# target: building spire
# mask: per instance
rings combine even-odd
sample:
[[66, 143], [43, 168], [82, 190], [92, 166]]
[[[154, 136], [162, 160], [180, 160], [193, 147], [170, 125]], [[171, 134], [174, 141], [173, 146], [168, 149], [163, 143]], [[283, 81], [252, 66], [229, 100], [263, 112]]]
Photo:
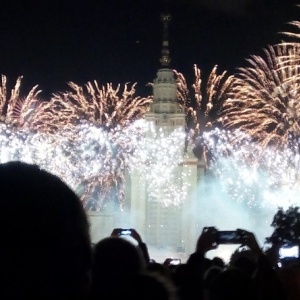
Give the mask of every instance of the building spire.
[[170, 53], [169, 48], [168, 31], [168, 27], [169, 23], [171, 20], [171, 14], [169, 13], [162, 13], [161, 16], [161, 20], [163, 23], [163, 34], [162, 49], [161, 53], [162, 55], [159, 61], [163, 67], [165, 67], [169, 66], [171, 59], [169, 55]]

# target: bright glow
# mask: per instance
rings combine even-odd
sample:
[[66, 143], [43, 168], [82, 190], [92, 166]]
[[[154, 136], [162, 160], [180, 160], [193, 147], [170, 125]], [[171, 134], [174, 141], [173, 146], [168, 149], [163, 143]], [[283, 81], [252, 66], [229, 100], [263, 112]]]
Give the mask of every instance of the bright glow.
[[184, 133], [178, 130], [167, 136], [163, 130], [157, 132], [148, 130], [150, 125], [145, 121], [140, 120], [125, 128], [106, 131], [87, 122], [81, 122], [74, 129], [72, 133], [61, 131], [54, 136], [46, 134], [34, 133], [27, 131], [16, 131], [8, 125], [0, 123], [1, 163], [13, 160], [18, 160], [37, 164], [42, 168], [60, 177], [81, 196], [86, 208], [93, 210], [100, 210], [109, 200], [111, 190], [115, 186], [120, 196], [124, 192], [125, 176], [126, 169], [130, 172], [136, 168], [145, 176], [149, 201], [163, 202], [165, 206], [172, 205], [178, 205], [186, 199], [188, 185], [182, 184], [183, 177], [189, 175], [182, 166], [183, 159]]
[[300, 190], [300, 183], [298, 179], [300, 174], [299, 163], [299, 155], [294, 155], [292, 151], [287, 147], [281, 150], [270, 147], [261, 148], [260, 145], [252, 141], [250, 137], [238, 130], [234, 131], [216, 129], [203, 135], [203, 140], [207, 150], [211, 155], [209, 169], [216, 177], [224, 192], [237, 202], [245, 203], [251, 207], [259, 206], [263, 207], [271, 205], [275, 207], [279, 206], [286, 208], [293, 204], [298, 204], [298, 194]]
[[298, 245], [294, 245], [294, 246], [287, 247], [289, 246], [281, 247], [279, 250], [279, 257], [280, 259], [290, 257], [298, 258], [299, 256], [299, 247]]
[[166, 206], [173, 205], [179, 205], [186, 201], [188, 185], [186, 180], [182, 180], [187, 176], [190, 176], [187, 169], [183, 167], [185, 134], [182, 130], [178, 129], [168, 134], [161, 127], [156, 131], [154, 131], [153, 124], [145, 122], [146, 129], [145, 136], [138, 141], [135, 153], [131, 161], [131, 169], [139, 172], [145, 178], [148, 198], [149, 201], [160, 202]]

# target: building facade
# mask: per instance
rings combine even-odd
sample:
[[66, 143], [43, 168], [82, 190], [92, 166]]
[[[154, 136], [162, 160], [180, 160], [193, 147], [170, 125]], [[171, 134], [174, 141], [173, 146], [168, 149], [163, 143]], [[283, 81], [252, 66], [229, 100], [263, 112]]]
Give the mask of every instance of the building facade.
[[[170, 66], [171, 59], [169, 51], [168, 28], [171, 17], [168, 13], [161, 16], [163, 27], [163, 38], [160, 62], [161, 66], [153, 83], [153, 101], [145, 119], [154, 126], [154, 130], [166, 136], [170, 135], [175, 131], [183, 132], [183, 140], [179, 141], [182, 146], [181, 154], [183, 159], [173, 170], [173, 184], [180, 190], [185, 189], [185, 199], [175, 205], [164, 203], [163, 199], [167, 197], [166, 192], [158, 185], [156, 192], [156, 201], [151, 200], [149, 189], [149, 182], [138, 169], [126, 175], [126, 203], [124, 211], [112, 214], [90, 213], [92, 234], [92, 238], [95, 242], [105, 235], [109, 235], [114, 228], [135, 228], [140, 234], [149, 247], [150, 253], [153, 251], [162, 255], [161, 259], [169, 255], [185, 258], [194, 251], [195, 246], [200, 230], [197, 226], [196, 218], [193, 214], [197, 213], [197, 206], [198, 198], [197, 191], [198, 183], [204, 175], [205, 164], [194, 156], [191, 148], [185, 149], [184, 135], [186, 128], [186, 117], [177, 100], [177, 86], [174, 73]], [[165, 174], [160, 174], [162, 181]], [[102, 235], [98, 234], [100, 226]], [[186, 177], [181, 174], [188, 174]]]

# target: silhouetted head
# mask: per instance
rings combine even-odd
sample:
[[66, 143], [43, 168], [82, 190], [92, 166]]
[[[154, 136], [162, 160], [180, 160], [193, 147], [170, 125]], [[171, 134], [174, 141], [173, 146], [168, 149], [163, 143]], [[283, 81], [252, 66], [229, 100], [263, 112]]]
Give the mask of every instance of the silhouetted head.
[[115, 237], [111, 236], [103, 239], [96, 243], [93, 249], [94, 261], [93, 259], [92, 278], [92, 299], [106, 298], [112, 299], [127, 298], [123, 295], [127, 295], [131, 293], [131, 288], [139, 273], [147, 268], [144, 258], [140, 249], [131, 242], [120, 237]]
[[249, 249], [237, 249], [232, 255], [230, 259], [229, 265], [232, 267], [235, 267], [247, 272], [251, 277], [255, 271], [257, 267], [256, 258], [252, 251]]
[[73, 191], [59, 178], [41, 169], [37, 166], [18, 162], [11, 162], [0, 165], [0, 232], [1, 240], [0, 269], [3, 287], [0, 287], [0, 293], [4, 293], [7, 299], [16, 295], [29, 296], [33, 297], [37, 296], [41, 299], [79, 299], [82, 291], [84, 281], [88, 282], [88, 275], [91, 268], [91, 247], [87, 217], [79, 199]]
[[124, 239], [120, 237], [106, 237], [98, 242], [94, 247], [94, 257], [93, 268], [94, 272], [106, 273], [107, 270], [114, 270], [114, 276], [124, 276], [128, 275], [135, 274], [145, 269], [146, 265], [141, 252], [140, 249], [129, 241]]
[[234, 268], [228, 268], [216, 275], [214, 277], [209, 284], [208, 289], [209, 300], [219, 300], [223, 299], [240, 300], [238, 299], [250, 300], [257, 299], [258, 297], [257, 291], [254, 283], [252, 279], [249, 274], [244, 271]]
[[130, 295], [130, 299], [135, 300], [141, 300], [139, 299], [148, 300], [179, 300], [175, 284], [171, 279], [167, 277], [162, 274], [150, 272], [144, 272], [139, 275], [134, 285], [139, 288], [133, 288], [132, 295]]
[[220, 266], [212, 265], [204, 274], [203, 281], [203, 285], [206, 290], [215, 277], [223, 271], [223, 268], [219, 267]]

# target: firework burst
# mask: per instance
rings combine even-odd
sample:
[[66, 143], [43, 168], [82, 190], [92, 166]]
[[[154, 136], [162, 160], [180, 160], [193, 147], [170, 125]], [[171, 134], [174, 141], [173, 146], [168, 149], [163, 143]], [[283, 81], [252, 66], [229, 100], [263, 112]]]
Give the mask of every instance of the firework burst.
[[[207, 81], [203, 88], [201, 71], [197, 65], [194, 65], [194, 71], [195, 79], [193, 84], [191, 86], [193, 91], [191, 93], [185, 78], [182, 73], [175, 71], [177, 86], [177, 95], [179, 103], [184, 110], [187, 117], [191, 119], [192, 123], [191, 129], [197, 134], [203, 132], [205, 128], [210, 127], [214, 121], [212, 114], [214, 110], [218, 111], [220, 106], [229, 87], [233, 76], [228, 76], [227, 71], [224, 71], [220, 74], [218, 74], [218, 67], [216, 64], [209, 74]], [[204, 116], [205, 120], [202, 120]]]
[[[275, 208], [279, 206], [287, 207], [298, 202], [298, 195], [300, 187], [299, 179], [300, 169], [300, 155], [294, 153], [288, 147], [281, 151], [275, 151], [271, 148], [267, 147], [262, 149], [259, 143], [254, 143], [252, 137], [237, 129], [233, 131], [216, 128], [214, 130], [204, 133], [203, 139], [210, 154], [210, 162], [209, 171], [214, 175], [213, 178], [217, 178], [223, 192], [238, 203], [244, 203], [249, 207], [262, 207]], [[260, 157], [258, 161], [256, 153], [260, 153]]]
[[203, 134], [206, 130], [211, 130], [216, 120], [216, 117], [223, 101], [224, 101], [227, 90], [230, 88], [233, 77], [232, 75], [228, 75], [227, 71], [224, 71], [220, 74], [218, 74], [218, 67], [216, 64], [209, 74], [207, 81], [203, 85], [201, 71], [195, 63], [194, 68], [194, 73], [195, 77], [194, 82], [191, 86], [192, 92], [189, 88], [185, 78], [182, 73], [180, 73], [175, 70], [177, 86], [177, 95], [179, 103], [185, 112], [188, 126], [188, 132], [187, 137], [188, 141], [192, 146], [194, 154], [199, 158], [203, 158], [208, 166], [209, 164], [209, 159], [205, 144], [201, 142]]
[[[264, 50], [266, 58], [259, 56], [251, 56], [248, 60], [250, 66], [245, 68], [239, 68], [230, 89], [227, 93], [228, 98], [224, 101], [219, 119], [218, 119], [224, 128], [233, 130], [238, 129], [242, 131], [256, 142], [260, 144], [261, 148], [271, 147], [274, 149], [283, 150], [287, 147], [298, 151], [298, 142], [300, 135], [300, 106], [298, 101], [300, 94], [300, 85], [298, 80], [300, 72], [300, 65], [295, 63], [294, 56], [296, 49], [292, 49], [286, 45], [282, 45], [270, 46]], [[286, 58], [290, 55], [289, 59]]]
[[9, 94], [7, 86], [7, 79], [5, 75], [1, 75], [0, 98], [0, 121], [6, 124], [10, 124], [15, 127], [22, 129], [32, 129], [32, 121], [35, 117], [35, 110], [37, 110], [40, 105], [38, 98], [38, 94], [42, 91], [37, 90], [37, 85], [32, 88], [29, 92], [26, 97], [21, 98], [20, 95], [21, 82], [23, 77], [21, 76], [18, 77], [14, 87]]
[[28, 95], [20, 100], [21, 77], [19, 77], [14, 88], [8, 96], [6, 77], [2, 75], [2, 85], [0, 89], [0, 109], [1, 117], [0, 130], [1, 162], [16, 160], [37, 164], [42, 168], [60, 177], [75, 190], [77, 191], [87, 209], [98, 211], [104, 208], [109, 201], [118, 201], [122, 208], [124, 197], [124, 174], [128, 165], [128, 158], [135, 150], [134, 145], [140, 134], [140, 128], [133, 125], [136, 120], [144, 117], [148, 104], [152, 101], [151, 97], [146, 98], [134, 97], [135, 89], [135, 84], [130, 88], [126, 83], [121, 97], [119, 97], [120, 85], [114, 90], [111, 83], [99, 88], [97, 82], [92, 83], [88, 82], [84, 88], [73, 83], [68, 83], [73, 91], [54, 94], [50, 101], [37, 101], [38, 92], [36, 86], [30, 91]]
[[254, 55], [248, 59], [249, 66], [244, 68], [238, 68], [226, 95], [227, 99], [223, 102], [217, 122], [223, 130], [218, 129], [210, 132], [203, 137], [205, 146], [208, 150], [210, 162], [209, 169], [218, 177], [225, 190], [235, 199], [253, 206], [274, 201], [281, 204], [285, 202], [294, 203], [298, 200], [294, 197], [299, 189], [299, 145], [300, 129], [299, 125], [300, 108], [298, 100], [299, 96], [299, 84], [298, 45], [289, 43], [282, 43], [263, 49], [265, 57]]
[[183, 180], [185, 176], [190, 176], [189, 172], [184, 170], [183, 161], [184, 163], [184, 149], [185, 133], [183, 129], [178, 129], [168, 134], [165, 133], [163, 129], [156, 130], [151, 122], [143, 121], [144, 134], [142, 139], [137, 140], [136, 150], [133, 156], [131, 157], [130, 172], [138, 172], [145, 179], [147, 199], [152, 202], [159, 202], [165, 206], [179, 206], [186, 200], [188, 187], [187, 181]]
[[[139, 135], [139, 128], [130, 126], [137, 120], [144, 117], [152, 98], [148, 97], [134, 97], [136, 83], [130, 87], [126, 83], [120, 97], [120, 84], [115, 90], [111, 84], [100, 87], [95, 80], [82, 87], [69, 81], [70, 91], [54, 94], [48, 104], [44, 106], [39, 118], [46, 127], [62, 137], [68, 137], [67, 144], [72, 144], [72, 150], [67, 152], [72, 154], [72, 161], [75, 162], [76, 168], [82, 175], [76, 172], [76, 186], [81, 186], [81, 195], [84, 205], [92, 210], [97, 210], [112, 198], [119, 200], [122, 207], [124, 199], [124, 177], [128, 153], [134, 151], [131, 141], [126, 132], [133, 134], [133, 127], [137, 130], [134, 134]], [[86, 162], [86, 166], [93, 166], [94, 173], [89, 175], [87, 171], [82, 172], [82, 157], [89, 160], [92, 154], [93, 161]]]

